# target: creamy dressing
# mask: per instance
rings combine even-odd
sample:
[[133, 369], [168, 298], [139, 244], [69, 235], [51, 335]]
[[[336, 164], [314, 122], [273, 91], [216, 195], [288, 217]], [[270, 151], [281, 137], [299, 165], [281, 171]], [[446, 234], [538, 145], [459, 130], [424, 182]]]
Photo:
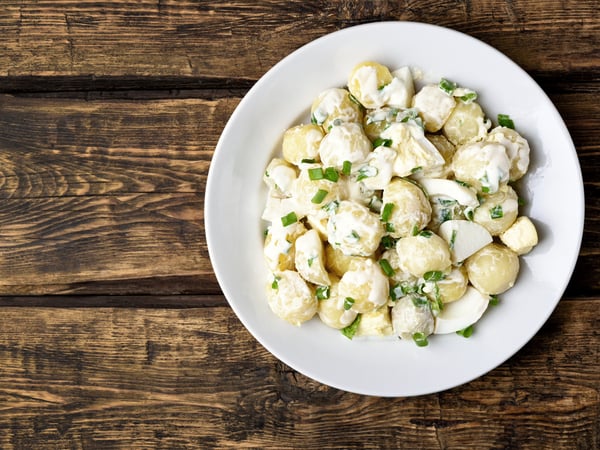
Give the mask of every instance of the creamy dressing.
[[372, 145], [359, 124], [353, 123], [346, 123], [338, 126], [334, 126], [330, 131], [322, 140], [319, 147], [319, 153], [322, 161], [325, 166], [331, 166], [341, 168], [346, 160], [355, 163], [364, 161], [372, 148]]

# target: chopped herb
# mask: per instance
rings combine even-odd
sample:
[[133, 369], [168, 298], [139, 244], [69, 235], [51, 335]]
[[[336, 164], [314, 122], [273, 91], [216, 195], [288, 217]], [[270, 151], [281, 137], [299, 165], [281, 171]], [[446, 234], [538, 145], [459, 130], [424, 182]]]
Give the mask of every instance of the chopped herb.
[[413, 333], [412, 337], [417, 346], [422, 347], [424, 347], [428, 345], [428, 341], [427, 337], [424, 333], [420, 332], [415, 332], [417, 333]]
[[337, 170], [333, 167], [329, 167], [325, 169], [324, 174], [324, 178], [328, 180], [333, 182], [337, 182], [339, 178], [339, 174]]
[[419, 166], [415, 167], [411, 169], [411, 173], [413, 174], [421, 170], [422, 170], [422, 166]]
[[433, 314], [437, 316], [443, 309], [443, 303], [441, 300], [439, 292], [439, 287], [435, 283], [434, 289], [435, 299], [430, 302], [430, 307]]
[[298, 220], [296, 213], [293, 211], [286, 215], [281, 217], [281, 221], [283, 226], [285, 227], [297, 222]]
[[320, 125], [317, 120], [314, 114], [311, 114], [311, 124], [316, 125]]
[[492, 306], [497, 306], [499, 303], [499, 297], [496, 295], [490, 295], [489, 298], [489, 304]]
[[455, 243], [457, 235], [457, 231], [456, 229], [452, 231], [451, 238], [449, 244], [450, 251], [451, 250], [453, 250]]
[[354, 321], [349, 325], [341, 330], [342, 334], [348, 338], [348, 339], [352, 339], [354, 336], [359, 326], [361, 319], [361, 314], [357, 314], [357, 315]]
[[415, 120], [420, 119], [417, 110], [413, 108], [406, 109], [408, 110], [403, 111], [402, 115], [399, 121], [402, 123], [406, 123], [410, 120]]
[[443, 280], [445, 276], [442, 271], [427, 271], [423, 276], [423, 278], [427, 281], [431, 281], [435, 282]]
[[385, 222], [385, 231], [389, 233], [393, 233], [395, 232], [395, 228], [393, 224], [391, 222], [387, 222], [386, 224]]
[[330, 287], [328, 286], [318, 286], [316, 289], [316, 298], [319, 300], [329, 299], [330, 297]]
[[378, 213], [381, 211], [382, 206], [382, 202], [380, 198], [376, 195], [373, 195], [370, 200], [368, 206], [371, 211]]
[[344, 305], [343, 303], [344, 310], [350, 310], [355, 302], [355, 300], [354, 299], [350, 297], [346, 297], [344, 300]]
[[391, 147], [392, 143], [392, 140], [390, 139], [384, 139], [380, 137], [377, 137], [373, 142], [373, 147], [376, 148], [381, 146], [390, 147]]
[[468, 221], [473, 221], [474, 217], [474, 209], [470, 208], [469, 209], [465, 209], [465, 215]]
[[392, 237], [388, 235], [386, 235], [381, 238], [381, 244], [383, 248], [388, 249], [393, 248], [395, 247], [397, 240]]
[[[411, 295], [411, 299], [415, 307], [420, 307], [429, 306], [429, 301], [427, 297], [422, 295]], [[416, 288], [419, 289], [421, 288]]]
[[517, 202], [519, 207], [521, 207], [525, 206], [526, 202], [522, 197], [518, 197]]
[[348, 95], [350, 100], [357, 105], [362, 108], [363, 106], [358, 100], [355, 96], [350, 93]]
[[426, 238], [430, 238], [431, 237], [433, 233], [431, 231], [427, 230], [423, 230], [418, 233], [418, 235]]
[[513, 129], [515, 128], [513, 120], [511, 119], [509, 115], [505, 114], [498, 114], [497, 119], [498, 119], [498, 123], [499, 125], [507, 128]]
[[453, 95], [452, 94], [457, 87], [457, 84], [444, 78], [442, 78], [439, 83], [439, 88], [449, 95]]
[[379, 170], [375, 167], [368, 165], [361, 167], [358, 172], [357, 181], [360, 181], [366, 178], [373, 177], [377, 175]]
[[468, 183], [460, 180], [455, 179], [457, 180], [454, 180], [454, 181], [462, 186], [466, 187], [470, 187], [472, 186]]
[[393, 269], [388, 260], [384, 258], [384, 259], [379, 260], [379, 263], [383, 271], [388, 277], [392, 277], [395, 273], [394, 269]]
[[317, 257], [315, 256], [312, 257], [307, 259], [307, 261], [308, 267], [312, 267], [312, 265]]
[[465, 103], [471, 103], [476, 100], [478, 96], [476, 92], [472, 91], [473, 92], [469, 92], [459, 97], [460, 100]]
[[395, 205], [393, 204], [395, 203], [386, 203], [383, 207], [381, 215], [381, 221], [386, 222], [388, 222], [390, 218]]
[[415, 224], [412, 229], [412, 233], [411, 231], [412, 236], [415, 236], [419, 234], [420, 229], [417, 224]]
[[281, 278], [278, 276], [274, 276], [273, 283], [272, 281], [271, 288], [274, 289], [278, 289], [278, 282]]
[[503, 217], [503, 210], [502, 205], [497, 205], [495, 206], [489, 210], [490, 214], [490, 217], [493, 219], [498, 219]]
[[451, 220], [453, 217], [452, 210], [451, 210], [447, 208], [442, 208], [444, 209], [441, 209], [439, 214], [440, 222], [442, 223], [446, 221]]
[[390, 297], [392, 301], [396, 301], [397, 300], [405, 295], [403, 291], [402, 286], [399, 284], [396, 285], [390, 288]]
[[474, 329], [473, 325], [470, 325], [465, 328], [461, 330], [456, 331], [457, 334], [462, 336], [465, 338], [469, 338], [473, 333]]
[[315, 159], [311, 158], [306, 158], [301, 160], [301, 163], [304, 163], [311, 164], [316, 162]]
[[342, 171], [343, 174], [347, 176], [349, 176], [351, 173], [352, 162], [347, 160], [343, 162]]
[[319, 189], [312, 198], [311, 202], [315, 204], [319, 204], [322, 203], [325, 198], [328, 194], [328, 191], [323, 189]]
[[360, 235], [354, 230], [352, 230], [350, 235], [348, 237], [351, 241], [358, 242], [360, 239]]
[[319, 180], [324, 178], [324, 173], [322, 168], [320, 167], [316, 167], [318, 168], [312, 168], [308, 169], [308, 173], [310, 180]]
[[321, 208], [330, 214], [334, 213], [337, 209], [339, 205], [339, 203], [337, 200], [333, 200]]
[[488, 193], [490, 192], [490, 188], [487, 186], [483, 186], [482, 185], [481, 190], [484, 193]]
[[457, 201], [452, 199], [450, 199], [438, 198], [438, 203], [443, 206], [453, 206], [457, 204]]

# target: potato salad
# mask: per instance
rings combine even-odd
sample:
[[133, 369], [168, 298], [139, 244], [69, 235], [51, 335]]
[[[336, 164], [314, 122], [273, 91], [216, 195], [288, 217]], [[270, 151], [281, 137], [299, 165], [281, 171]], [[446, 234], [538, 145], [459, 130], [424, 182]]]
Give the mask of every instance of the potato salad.
[[269, 162], [263, 177], [269, 191], [262, 217], [266, 222], [264, 257], [270, 274], [265, 286], [269, 307], [280, 318], [297, 326], [316, 317], [350, 339], [356, 336], [394, 336], [425, 346], [431, 334], [457, 333], [468, 338], [490, 304], [498, 303], [498, 296], [512, 287], [518, 278], [520, 256], [530, 252], [538, 241], [535, 225], [527, 216], [519, 214], [521, 202], [514, 183], [528, 171], [530, 147], [527, 140], [517, 132], [508, 113], [490, 119], [480, 107], [477, 92], [444, 78], [433, 84], [417, 83], [414, 69], [405, 66], [393, 71], [376, 61], [359, 62], [350, 73], [346, 87], [327, 88], [315, 98], [310, 109], [310, 122], [295, 125], [284, 132], [280, 152]]

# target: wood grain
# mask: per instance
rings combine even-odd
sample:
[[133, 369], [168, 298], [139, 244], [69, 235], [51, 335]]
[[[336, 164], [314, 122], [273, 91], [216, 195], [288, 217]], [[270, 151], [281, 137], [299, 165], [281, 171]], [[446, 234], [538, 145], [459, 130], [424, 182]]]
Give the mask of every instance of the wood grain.
[[[0, 77], [5, 78], [3, 89], [23, 89], [28, 77], [50, 77], [56, 82], [74, 83], [74, 77], [89, 87], [100, 81], [105, 89], [117, 77], [140, 79], [155, 78], [170, 80], [195, 79], [194, 84], [215, 83], [219, 80], [255, 80], [283, 57], [304, 44], [327, 33], [364, 22], [391, 20], [430, 22], [460, 30], [493, 45], [526, 69], [538, 73], [594, 73], [600, 58], [599, 10], [591, 4], [577, 1], [517, 0], [508, 2], [500, 0], [462, 1], [452, 5], [440, 0], [425, 2], [402, 1], [363, 2], [359, 1], [301, 2], [275, 1], [245, 2], [208, 2], [160, 0], [98, 2], [94, 0], [60, 0], [41, 2], [24, 0], [17, 3], [3, 3], [0, 8]], [[557, 39], [549, 38], [548, 30], [564, 30]]]
[[597, 330], [591, 325], [596, 321], [598, 298], [581, 301], [563, 301], [537, 336], [513, 358], [480, 379], [442, 393], [412, 398], [386, 399], [349, 394], [312, 381], [274, 359], [246, 331], [227, 307], [174, 310], [154, 309], [3, 308], [0, 321], [0, 447], [7, 450], [25, 448], [31, 443], [45, 443], [43, 448], [323, 448], [463, 448], [585, 449], [598, 448], [600, 432], [600, 366], [598, 362]]
[[[194, 99], [139, 101], [22, 98], [0, 95], [0, 250], [0, 294], [13, 295], [74, 292], [81, 289], [81, 283], [136, 279], [186, 280], [191, 283], [183, 288], [188, 292], [219, 292], [208, 257], [203, 226], [204, 189], [210, 160], [220, 131], [239, 99], [204, 100]], [[181, 292], [181, 287], [173, 283], [170, 293]], [[205, 275], [201, 283], [194, 276]], [[140, 293], [152, 292], [142, 286]]]

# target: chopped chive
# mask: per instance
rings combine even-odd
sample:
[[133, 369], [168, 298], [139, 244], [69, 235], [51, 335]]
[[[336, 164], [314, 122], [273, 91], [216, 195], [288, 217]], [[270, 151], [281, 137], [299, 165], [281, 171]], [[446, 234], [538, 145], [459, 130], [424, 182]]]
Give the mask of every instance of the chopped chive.
[[457, 230], [453, 230], [451, 236], [450, 243], [449, 241], [449, 246], [450, 250], [453, 250], [455, 243], [457, 235]]
[[465, 338], [469, 338], [473, 333], [474, 329], [473, 325], [470, 325], [465, 328], [461, 330], [456, 331], [457, 334], [462, 336]]
[[306, 163], [311, 164], [309, 163], [314, 163], [316, 162], [315, 159], [311, 158], [306, 158], [301, 160], [301, 163]]
[[491, 219], [498, 219], [503, 217], [503, 210], [502, 205], [497, 205], [495, 206], [489, 210]]
[[348, 237], [351, 241], [356, 242], [360, 241], [360, 235], [354, 230], [352, 230], [350, 235]]
[[328, 191], [323, 189], [319, 189], [312, 198], [311, 201], [314, 204], [318, 204], [322, 203], [325, 198], [328, 194]]
[[394, 223], [388, 222], [386, 223], [385, 224], [385, 231], [389, 233], [393, 233], [395, 232], [395, 228], [393, 224]]
[[307, 261], [308, 267], [312, 267], [312, 266], [314, 262], [317, 257], [315, 256], [308, 258]]
[[481, 190], [484, 193], [488, 193], [490, 192], [490, 188], [487, 186], [483, 186], [482, 185]]
[[445, 276], [442, 271], [427, 271], [423, 276], [423, 278], [427, 281], [433, 281], [435, 282], [443, 280]]
[[351, 174], [352, 162], [347, 160], [343, 162], [342, 171], [343, 174], [347, 176], [348, 176]]
[[454, 181], [462, 186], [466, 187], [470, 187], [472, 186], [468, 183], [461, 180], [456, 179], [455, 181], [454, 179]]
[[464, 95], [463, 95], [458, 98], [463, 102], [469, 104], [467, 103], [471, 103], [474, 101], [478, 98], [478, 94], [475, 92], [469, 92]]
[[414, 332], [412, 336], [413, 340], [416, 344], [417, 346], [422, 347], [426, 346], [428, 345], [428, 341], [427, 337], [424, 333], [420, 332]]
[[333, 167], [327, 167], [324, 172], [324, 178], [328, 180], [333, 182], [337, 182], [339, 178], [339, 174], [337, 170]]
[[353, 322], [349, 325], [341, 330], [342, 334], [349, 339], [352, 339], [356, 333], [358, 329], [361, 319], [361, 314], [357, 314], [357, 315]]
[[418, 166], [416, 167], [415, 167], [411, 169], [411, 173], [413, 174], [420, 171], [421, 169], [422, 171], [422, 166]]
[[324, 173], [322, 168], [318, 167], [316, 168], [312, 168], [308, 169], [308, 173], [310, 180], [319, 180], [324, 178]]
[[390, 218], [395, 205], [393, 204], [395, 203], [386, 203], [383, 208], [382, 210], [381, 217], [381, 221], [386, 222], [388, 222]]
[[411, 299], [413, 303], [414, 306], [419, 307], [429, 306], [429, 301], [427, 297], [425, 296], [413, 294], [412, 296], [411, 294]]
[[322, 209], [326, 211], [329, 215], [330, 214], [334, 213], [337, 209], [339, 205], [339, 203], [337, 200], [333, 200], [322, 207]]
[[497, 306], [499, 303], [499, 297], [496, 295], [490, 295], [489, 298], [489, 304], [492, 306]]
[[350, 93], [348, 95], [350, 100], [357, 105], [362, 108], [363, 106], [358, 100], [355, 96]]
[[412, 229], [411, 235], [414, 236], [418, 235], [420, 230], [417, 224], [415, 224]]
[[386, 139], [379, 137], [373, 141], [373, 147], [376, 148], [381, 146], [390, 147], [391, 147], [392, 143], [392, 140], [390, 139]]
[[427, 230], [423, 230], [418, 233], [418, 235], [426, 238], [430, 238], [431, 237], [433, 233], [431, 231]]
[[513, 120], [511, 119], [509, 115], [505, 114], [498, 114], [497, 119], [498, 119], [498, 123], [499, 125], [507, 128], [513, 129], [515, 128]]
[[311, 124], [316, 125], [320, 125], [317, 120], [314, 114], [311, 114]]
[[376, 176], [378, 173], [378, 169], [375, 167], [368, 165], [361, 167], [358, 172], [357, 181], [360, 181], [366, 178]]
[[318, 300], [322, 300], [329, 299], [330, 297], [330, 287], [328, 286], [318, 286], [316, 289], [316, 297]]
[[383, 248], [387, 249], [394, 248], [396, 244], [396, 239], [388, 235], [386, 235], [381, 238], [381, 244]]
[[442, 78], [439, 83], [438, 87], [449, 95], [451, 95], [457, 87], [457, 84], [444, 78]]
[[281, 217], [281, 221], [283, 226], [285, 227], [297, 222], [298, 220], [296, 213], [293, 211], [286, 215]]
[[272, 289], [278, 289], [278, 282], [280, 279], [280, 277], [276, 276], [275, 275], [272, 283], [271, 286]]
[[346, 297], [344, 300], [344, 305], [343, 303], [344, 310], [350, 310], [355, 302], [355, 300], [354, 299], [350, 297]]
[[384, 259], [379, 260], [379, 263], [384, 273], [389, 277], [390, 277], [394, 276], [395, 272], [388, 260], [384, 258]]

